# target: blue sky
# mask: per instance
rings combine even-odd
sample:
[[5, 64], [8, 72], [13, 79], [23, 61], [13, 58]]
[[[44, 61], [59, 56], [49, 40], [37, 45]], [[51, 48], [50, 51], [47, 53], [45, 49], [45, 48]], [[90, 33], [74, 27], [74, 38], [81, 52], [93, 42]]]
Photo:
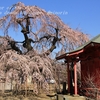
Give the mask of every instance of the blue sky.
[[[79, 28], [82, 32], [86, 34], [90, 34], [91, 37], [93, 37], [99, 34], [100, 34], [100, 0], [58, 0], [60, 1], [56, 0], [20, 0], [21, 3], [22, 2], [26, 5], [36, 5], [43, 9], [44, 9], [48, 12], [51, 12], [58, 15], [62, 20], [64, 23], [68, 25], [73, 29]], [[18, 0], [1, 0], [0, 3], [0, 17], [1, 17], [6, 14], [4, 13], [8, 10], [6, 9], [11, 6], [11, 5], [16, 3], [19, 2]], [[19, 36], [18, 38], [16, 34], [16, 37], [18, 40]], [[11, 33], [12, 35], [12, 32]]]

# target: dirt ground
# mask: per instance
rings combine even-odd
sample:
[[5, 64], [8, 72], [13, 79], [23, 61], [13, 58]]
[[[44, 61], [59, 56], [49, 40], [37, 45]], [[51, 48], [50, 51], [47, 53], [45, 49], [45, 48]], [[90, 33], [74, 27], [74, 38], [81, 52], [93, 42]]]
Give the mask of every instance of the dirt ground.
[[[25, 97], [21, 95], [19, 96], [0, 96], [0, 100], [51, 100], [51, 98], [47, 96], [45, 95], [47, 94], [42, 94], [38, 96], [29, 96]], [[54, 98], [53, 96], [52, 100], [56, 100], [55, 96]]]

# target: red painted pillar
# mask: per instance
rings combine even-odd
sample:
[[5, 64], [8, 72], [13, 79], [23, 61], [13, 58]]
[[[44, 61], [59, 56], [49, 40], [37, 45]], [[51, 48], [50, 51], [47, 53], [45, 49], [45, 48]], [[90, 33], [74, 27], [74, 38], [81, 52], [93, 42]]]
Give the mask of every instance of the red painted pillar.
[[75, 93], [73, 94], [77, 95], [77, 69], [76, 62], [74, 62], [74, 82], [75, 92], [74, 90]]
[[67, 62], [67, 73], [68, 85], [68, 93], [70, 93], [70, 75], [69, 66], [69, 62]]

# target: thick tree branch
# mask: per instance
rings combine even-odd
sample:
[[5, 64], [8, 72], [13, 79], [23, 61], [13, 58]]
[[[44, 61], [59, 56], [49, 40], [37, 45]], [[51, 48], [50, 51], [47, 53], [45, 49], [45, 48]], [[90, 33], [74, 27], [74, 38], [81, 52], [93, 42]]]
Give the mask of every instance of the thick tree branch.
[[8, 44], [12, 47], [10, 48], [16, 51], [21, 54], [22, 54], [21, 50], [16, 46], [16, 42], [14, 41], [8, 41]]
[[55, 28], [56, 34], [56, 35], [53, 39], [51, 47], [45, 52], [48, 56], [51, 52], [53, 52], [54, 49], [56, 49], [56, 45], [57, 41], [60, 41], [62, 39], [58, 38], [58, 33], [59, 29], [57, 28]]

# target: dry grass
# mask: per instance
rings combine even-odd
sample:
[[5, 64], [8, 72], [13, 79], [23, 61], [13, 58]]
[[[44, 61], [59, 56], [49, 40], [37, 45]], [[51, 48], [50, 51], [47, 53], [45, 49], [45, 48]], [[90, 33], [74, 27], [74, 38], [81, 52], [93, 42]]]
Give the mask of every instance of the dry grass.
[[[16, 96], [0, 96], [0, 100], [51, 100], [51, 98], [47, 96], [45, 95], [47, 94], [42, 94], [38, 96], [29, 96], [25, 97], [21, 95], [19, 96], [14, 97]], [[52, 100], [57, 100], [54, 98], [52, 98]]]
[[25, 98], [25, 95], [15, 95], [17, 96], [13, 95], [12, 96], [12, 92], [9, 92], [2, 94], [2, 92], [1, 90], [0, 96], [0, 100], [52, 100], [50, 99], [55, 100], [57, 99], [55, 97], [49, 98], [51, 97], [47, 96], [47, 94], [51, 95], [54, 95], [55, 94], [54, 90], [55, 92], [55, 86], [56, 85], [52, 84], [50, 85], [49, 86], [49, 91], [46, 95], [46, 93], [41, 90], [39, 95], [37, 95], [37, 96], [32, 94], [32, 92], [30, 92]]

